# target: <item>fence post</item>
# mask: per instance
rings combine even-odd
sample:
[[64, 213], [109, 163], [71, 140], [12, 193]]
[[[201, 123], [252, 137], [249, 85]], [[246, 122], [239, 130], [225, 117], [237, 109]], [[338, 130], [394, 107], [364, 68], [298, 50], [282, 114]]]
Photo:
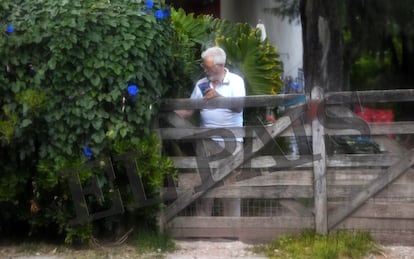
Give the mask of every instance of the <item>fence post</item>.
[[[319, 109], [324, 107], [318, 107], [323, 101], [323, 89], [317, 86], [312, 89], [311, 96], [310, 113], [315, 116], [312, 116], [312, 136], [313, 154], [314, 158], [313, 162], [314, 184], [314, 192], [315, 214], [315, 224], [316, 232], [320, 234], [327, 234], [328, 230], [327, 219], [327, 203], [326, 180], [326, 154], [324, 136], [325, 135], [323, 126], [320, 122], [317, 115]], [[320, 159], [315, 159], [320, 155]]]

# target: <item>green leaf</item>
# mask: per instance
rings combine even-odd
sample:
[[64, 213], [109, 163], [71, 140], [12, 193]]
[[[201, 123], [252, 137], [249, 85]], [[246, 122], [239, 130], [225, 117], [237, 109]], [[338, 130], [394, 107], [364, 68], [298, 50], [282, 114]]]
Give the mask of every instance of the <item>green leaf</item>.
[[128, 128], [125, 127], [120, 129], [120, 134], [122, 138], [123, 136], [123, 138], [127, 135], [128, 131]]
[[95, 133], [92, 135], [92, 139], [96, 144], [100, 144], [104, 141], [105, 137], [105, 135], [104, 131], [100, 130], [102, 131], [99, 131]]
[[100, 43], [102, 41], [102, 37], [101, 36], [98, 32], [94, 31], [92, 31], [88, 33], [88, 36], [87, 36], [89, 40], [96, 43]]
[[51, 58], [48, 62], [48, 67], [52, 70], [54, 70], [56, 67], [56, 60], [55, 58]]
[[92, 69], [86, 68], [83, 70], [83, 75], [84, 73], [85, 77], [90, 78], [92, 78], [92, 77], [94, 73], [94, 71]]
[[92, 121], [92, 125], [94, 129], [98, 130], [101, 129], [102, 125], [102, 120], [96, 119]]
[[95, 86], [99, 86], [101, 82], [101, 79], [99, 75], [95, 74], [95, 75], [91, 80], [92, 85]]
[[113, 64], [112, 68], [115, 74], [118, 76], [121, 74], [122, 70], [122, 66], [118, 64]]

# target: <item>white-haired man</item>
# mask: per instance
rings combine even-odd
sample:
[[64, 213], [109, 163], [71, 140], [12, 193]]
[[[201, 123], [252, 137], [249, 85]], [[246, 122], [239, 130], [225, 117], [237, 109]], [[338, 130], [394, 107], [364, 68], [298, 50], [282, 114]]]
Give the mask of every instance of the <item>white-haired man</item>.
[[[202, 66], [205, 76], [197, 82], [193, 90], [190, 98], [194, 99], [201, 98], [209, 100], [218, 97], [242, 97], [246, 95], [244, 80], [238, 75], [229, 71], [225, 66], [226, 60], [226, 54], [224, 50], [219, 47], [212, 47], [205, 50], [202, 54]], [[224, 108], [217, 108], [201, 109], [200, 114], [200, 127], [207, 128], [230, 128], [243, 126], [243, 107], [230, 109]], [[196, 150], [197, 156], [201, 156], [208, 157], [220, 153], [227, 147], [231, 146], [233, 150], [227, 150], [234, 154], [242, 148], [243, 138], [239, 136], [231, 139], [215, 138], [203, 140], [197, 143]], [[222, 200], [224, 216], [240, 216], [240, 199]], [[212, 211], [213, 199], [202, 198], [197, 200], [196, 205], [197, 216], [210, 216]], [[175, 112], [182, 117], [187, 118], [193, 114], [194, 110], [179, 110]], [[237, 145], [233, 145], [226, 145], [225, 141], [231, 141]]]

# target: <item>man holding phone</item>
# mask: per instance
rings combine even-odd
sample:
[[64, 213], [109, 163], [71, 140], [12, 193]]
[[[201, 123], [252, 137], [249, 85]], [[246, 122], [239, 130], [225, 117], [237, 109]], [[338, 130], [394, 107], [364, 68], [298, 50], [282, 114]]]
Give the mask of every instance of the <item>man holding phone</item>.
[[[242, 97], [246, 95], [244, 80], [238, 75], [231, 72], [225, 67], [226, 59], [226, 54], [224, 50], [219, 47], [212, 47], [207, 49], [201, 54], [202, 60], [201, 65], [206, 76], [197, 82], [190, 97], [192, 99], [203, 98], [209, 100], [218, 97]], [[205, 128], [222, 128], [243, 127], [243, 107], [230, 109], [226, 108], [212, 108], [200, 110], [200, 127]], [[201, 156], [208, 157], [219, 153], [228, 146], [224, 141], [232, 141], [236, 142], [236, 150], [228, 150], [233, 154], [242, 148], [243, 137], [235, 137], [235, 139], [227, 140], [220, 138], [216, 138], [204, 140], [197, 143], [196, 150], [197, 156]], [[240, 199], [233, 199], [231, 200], [222, 202], [224, 216], [240, 216]], [[198, 216], [210, 216], [213, 201], [208, 199], [199, 199], [196, 208]], [[175, 112], [183, 118], [191, 117], [193, 110], [179, 110]]]

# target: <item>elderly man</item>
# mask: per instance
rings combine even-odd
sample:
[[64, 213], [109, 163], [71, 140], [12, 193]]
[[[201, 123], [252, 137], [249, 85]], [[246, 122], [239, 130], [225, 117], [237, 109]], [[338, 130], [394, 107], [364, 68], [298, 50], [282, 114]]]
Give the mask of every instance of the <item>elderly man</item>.
[[[246, 95], [245, 85], [243, 79], [239, 76], [231, 72], [225, 67], [226, 59], [226, 54], [224, 50], [218, 47], [210, 47], [202, 53], [202, 67], [206, 76], [196, 83], [190, 98], [194, 99], [199, 98], [203, 98], [209, 100], [218, 97], [242, 97]], [[203, 109], [200, 112], [200, 126], [204, 128], [220, 128], [243, 127], [243, 107], [239, 108], [229, 109], [225, 108]], [[196, 150], [197, 156], [201, 156], [208, 157], [219, 153], [229, 146], [234, 147], [234, 145], [226, 145], [225, 141], [232, 141], [236, 143], [236, 150], [227, 150], [233, 153], [237, 152], [242, 148], [243, 138], [236, 137], [231, 139], [215, 138], [203, 140], [197, 143]], [[240, 216], [240, 199], [232, 199], [227, 201], [223, 201], [223, 214], [226, 216]], [[213, 199], [202, 199], [197, 200], [196, 209], [198, 216], [210, 216], [213, 203]], [[179, 110], [175, 112], [183, 118], [191, 117], [193, 110]]]

